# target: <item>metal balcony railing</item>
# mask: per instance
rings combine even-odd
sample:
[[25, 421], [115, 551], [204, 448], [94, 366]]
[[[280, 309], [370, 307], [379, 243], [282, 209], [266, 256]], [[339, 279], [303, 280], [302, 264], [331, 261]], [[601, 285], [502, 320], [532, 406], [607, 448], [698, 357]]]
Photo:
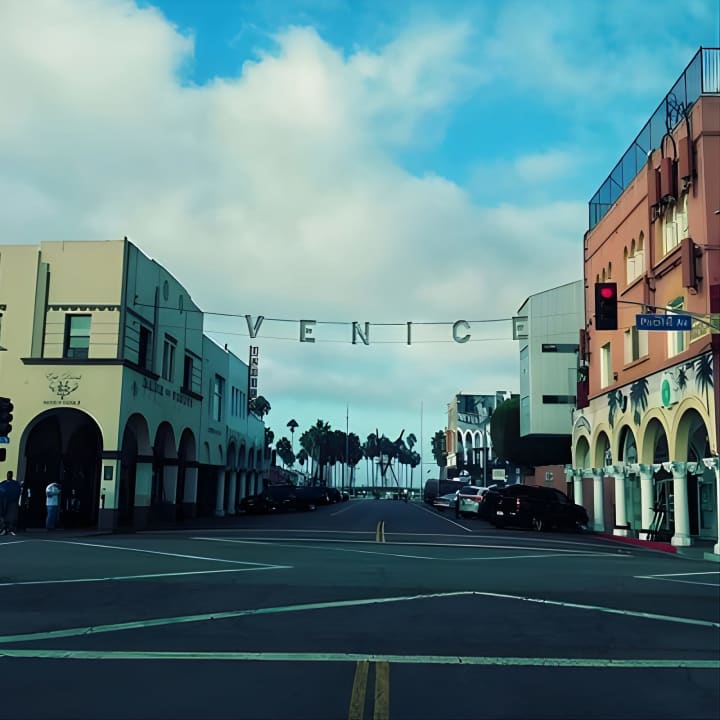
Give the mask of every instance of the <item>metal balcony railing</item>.
[[607, 178], [589, 202], [589, 229], [595, 227], [645, 165], [650, 152], [658, 148], [665, 134], [675, 128], [693, 104], [703, 95], [720, 95], [720, 48], [700, 48], [670, 91], [666, 96]]

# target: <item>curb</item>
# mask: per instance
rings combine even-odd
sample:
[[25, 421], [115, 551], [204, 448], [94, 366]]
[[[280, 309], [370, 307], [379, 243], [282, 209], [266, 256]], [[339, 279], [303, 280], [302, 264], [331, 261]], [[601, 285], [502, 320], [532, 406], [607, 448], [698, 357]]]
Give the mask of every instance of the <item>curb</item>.
[[592, 535], [603, 539], [624, 544], [632, 545], [668, 553], [673, 554], [678, 554], [678, 548], [669, 543], [644, 540], [615, 535], [607, 533], [599, 533], [597, 532]]

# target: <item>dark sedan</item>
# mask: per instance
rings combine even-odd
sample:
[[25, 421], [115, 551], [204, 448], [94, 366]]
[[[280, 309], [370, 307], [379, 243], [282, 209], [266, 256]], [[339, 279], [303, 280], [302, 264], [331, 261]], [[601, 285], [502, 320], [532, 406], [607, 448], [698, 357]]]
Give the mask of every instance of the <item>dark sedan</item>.
[[555, 488], [538, 486], [513, 485], [500, 492], [496, 500], [495, 514], [491, 519], [496, 528], [508, 525], [530, 528], [539, 531], [555, 528], [576, 530], [586, 526], [589, 520], [587, 512], [582, 506], [574, 504], [565, 494]]
[[240, 510], [250, 514], [260, 514], [293, 510], [314, 510], [316, 506], [316, 499], [302, 492], [304, 488], [297, 488], [292, 485], [273, 485], [264, 489], [261, 493], [243, 498], [240, 503]]

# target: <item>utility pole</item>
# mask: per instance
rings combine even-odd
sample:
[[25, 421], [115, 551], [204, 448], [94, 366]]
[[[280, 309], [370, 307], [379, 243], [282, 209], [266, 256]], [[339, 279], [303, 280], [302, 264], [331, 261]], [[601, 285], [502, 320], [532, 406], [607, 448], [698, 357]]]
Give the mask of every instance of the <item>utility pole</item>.
[[345, 477], [345, 472], [347, 467], [349, 470], [349, 403], [346, 403], [346, 428], [345, 451], [345, 462], [343, 466], [343, 490], [346, 486]]

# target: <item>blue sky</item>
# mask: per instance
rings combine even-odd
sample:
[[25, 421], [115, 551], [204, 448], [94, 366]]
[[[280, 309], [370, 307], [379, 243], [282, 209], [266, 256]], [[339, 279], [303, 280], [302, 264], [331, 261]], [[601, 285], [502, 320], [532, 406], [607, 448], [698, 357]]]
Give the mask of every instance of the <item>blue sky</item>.
[[[446, 404], [456, 392], [487, 393], [518, 389], [518, 349], [507, 321], [474, 326], [471, 343], [453, 343], [448, 325], [422, 326], [418, 323], [511, 318], [529, 295], [582, 277], [582, 239], [587, 226], [587, 203], [700, 46], [718, 46], [718, 0], [603, 0], [427, 1], [275, 0], [229, 1], [37, 0], [0, 4], [0, 178], [2, 243], [130, 237], [143, 251], [169, 268], [204, 309], [241, 317], [208, 317], [205, 329], [244, 359], [250, 342], [243, 314], [290, 319], [285, 325], [267, 321], [257, 340], [261, 347], [260, 390], [273, 404], [268, 421], [279, 436], [292, 416], [305, 428], [321, 417], [342, 429], [349, 404], [352, 430], [364, 437], [375, 428], [394, 436], [403, 428], [419, 437], [422, 402], [426, 461], [431, 433], [446, 423]], [[410, 347], [376, 326], [370, 347], [351, 345], [349, 326], [321, 326], [316, 345], [297, 342], [298, 319], [416, 323], [417, 341]]]

